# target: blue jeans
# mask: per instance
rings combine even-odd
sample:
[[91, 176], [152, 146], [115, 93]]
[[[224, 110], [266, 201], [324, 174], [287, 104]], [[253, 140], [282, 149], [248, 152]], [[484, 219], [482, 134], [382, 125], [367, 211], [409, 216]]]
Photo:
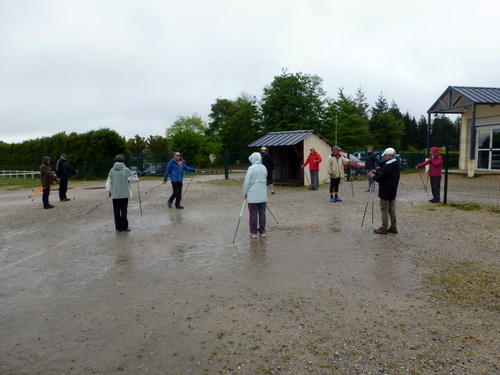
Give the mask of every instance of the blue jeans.
[[311, 183], [311, 187], [317, 190], [319, 186], [319, 170], [310, 170]]

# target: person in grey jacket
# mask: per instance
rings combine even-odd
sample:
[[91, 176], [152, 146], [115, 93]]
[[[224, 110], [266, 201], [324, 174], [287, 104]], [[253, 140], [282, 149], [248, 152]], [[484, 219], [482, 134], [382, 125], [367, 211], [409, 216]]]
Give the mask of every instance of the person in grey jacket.
[[128, 199], [133, 196], [130, 186], [130, 182], [134, 182], [138, 181], [138, 177], [134, 176], [130, 170], [124, 165], [125, 157], [120, 154], [115, 157], [115, 163], [108, 174], [108, 178], [106, 182], [106, 189], [109, 193], [113, 201], [113, 205], [115, 225], [116, 232], [129, 231], [131, 230], [129, 226], [127, 215], [128, 203]]
[[248, 168], [243, 187], [243, 194], [248, 203], [250, 219], [250, 234], [252, 238], [257, 238], [260, 233], [261, 238], [266, 236], [266, 219], [267, 197], [267, 189], [266, 185], [267, 177], [267, 170], [262, 163], [262, 158], [260, 153], [254, 152], [249, 158], [252, 165]]

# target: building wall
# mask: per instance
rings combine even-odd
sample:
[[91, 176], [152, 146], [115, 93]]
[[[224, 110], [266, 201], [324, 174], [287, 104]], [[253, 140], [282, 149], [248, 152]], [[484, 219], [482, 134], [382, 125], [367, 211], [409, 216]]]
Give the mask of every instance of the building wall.
[[[320, 154], [322, 158], [322, 162], [320, 163], [319, 174], [319, 179], [321, 184], [326, 181], [329, 182], [329, 176], [327, 172], [327, 158], [331, 153], [331, 148], [330, 144], [323, 139], [317, 134], [312, 134], [303, 140], [303, 149], [304, 163], [307, 158], [310, 152], [310, 148], [314, 148]], [[304, 169], [305, 173], [307, 173], [307, 178], [304, 178], [306, 185], [310, 179], [309, 172], [309, 168], [307, 165]]]
[[[470, 162], [470, 133], [472, 121], [472, 108], [468, 108], [468, 110], [462, 114], [460, 134], [460, 149], [459, 168], [462, 170], [468, 170]], [[488, 126], [500, 124], [500, 105], [490, 106], [492, 105], [478, 105], [476, 108], [476, 129], [480, 129], [481, 126]]]

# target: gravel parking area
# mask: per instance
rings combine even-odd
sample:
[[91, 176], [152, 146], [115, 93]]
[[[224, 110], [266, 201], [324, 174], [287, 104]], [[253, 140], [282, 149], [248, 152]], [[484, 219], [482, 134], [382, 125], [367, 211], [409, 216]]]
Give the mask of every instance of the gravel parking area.
[[233, 174], [228, 182], [220, 176], [195, 175], [182, 202], [184, 210], [167, 209], [170, 183], [144, 194], [162, 181], [140, 181], [143, 215], [141, 219], [136, 185], [129, 207], [130, 233], [115, 233], [110, 200], [87, 215], [88, 211], [108, 196], [100, 182], [79, 183], [75, 201], [57, 202], [57, 190], [51, 193], [52, 210], [44, 210], [40, 201], [31, 202], [27, 190], [0, 190], [0, 374], [374, 374], [500, 374], [500, 213], [484, 209], [469, 211], [441, 205], [431, 205], [417, 173], [402, 175], [397, 204], [399, 234], [379, 235], [372, 232], [381, 225], [377, 198], [370, 202], [365, 181], [343, 182], [339, 189], [343, 202], [329, 203], [328, 185], [315, 192], [302, 187], [277, 187], [268, 203], [278, 223], [268, 214], [268, 238], [251, 239], [248, 233], [248, 209], [244, 213], [234, 245], [233, 238], [243, 200], [241, 174]]

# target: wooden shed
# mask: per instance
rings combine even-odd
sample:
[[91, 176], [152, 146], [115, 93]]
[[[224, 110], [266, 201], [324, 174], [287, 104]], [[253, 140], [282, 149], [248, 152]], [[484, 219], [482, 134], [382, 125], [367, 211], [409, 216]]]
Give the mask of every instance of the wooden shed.
[[305, 161], [310, 153], [310, 149], [313, 148], [320, 154], [323, 160], [320, 165], [319, 176], [320, 183], [329, 180], [327, 172], [327, 158], [331, 153], [332, 145], [314, 130], [302, 130], [298, 131], [271, 132], [248, 145], [250, 147], [261, 147], [265, 146], [275, 165], [274, 180], [276, 185], [305, 185], [310, 183], [309, 170], [308, 165], [302, 170], [301, 166]]

